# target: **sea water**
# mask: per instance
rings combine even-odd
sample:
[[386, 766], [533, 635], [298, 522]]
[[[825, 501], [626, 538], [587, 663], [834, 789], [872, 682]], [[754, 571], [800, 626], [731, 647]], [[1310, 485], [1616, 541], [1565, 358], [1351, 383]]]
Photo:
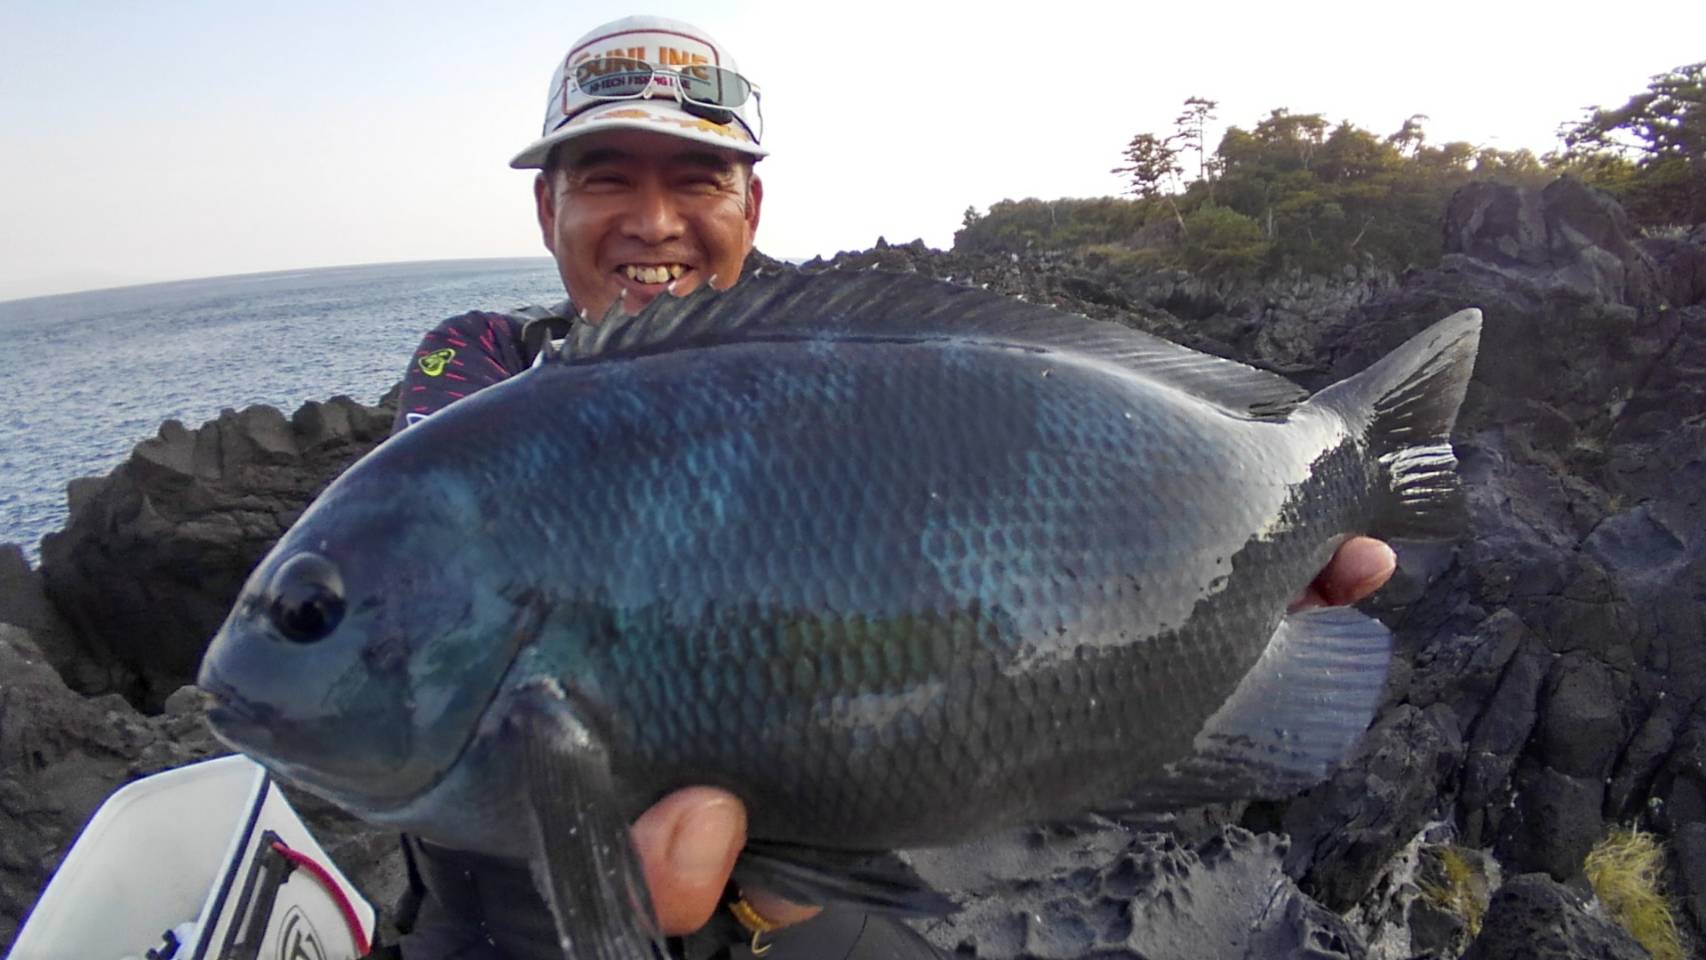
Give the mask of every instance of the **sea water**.
[[342, 394], [371, 404], [400, 379], [420, 336], [445, 317], [476, 309], [507, 310], [529, 303], [553, 304], [564, 296], [553, 262], [545, 257], [339, 267], [184, 281], [0, 302], [0, 339], [9, 355], [0, 376], [0, 541], [21, 543], [33, 563], [39, 558], [40, 537], [63, 526], [67, 515], [65, 492], [69, 479], [106, 474], [169, 418], [194, 428], [226, 409], [268, 403], [288, 414], [303, 402]]

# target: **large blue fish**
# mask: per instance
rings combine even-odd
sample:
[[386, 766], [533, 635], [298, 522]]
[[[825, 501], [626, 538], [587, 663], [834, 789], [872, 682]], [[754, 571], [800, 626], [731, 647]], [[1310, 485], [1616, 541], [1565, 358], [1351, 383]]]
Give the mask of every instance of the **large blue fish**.
[[1481, 317], [1471, 309], [1443, 320], [1362, 373], [1310, 396], [1285, 379], [1115, 325], [912, 275], [791, 273], [747, 278], [729, 292], [660, 298], [639, 315], [587, 327], [535, 369], [457, 403], [381, 446], [334, 482], [253, 573], [201, 668], [218, 736], [286, 777], [367, 819], [457, 847], [532, 860], [568, 952], [597, 957], [647, 957], [657, 935], [625, 824], [664, 793], [692, 783], [725, 786], [747, 803], [752, 841], [741, 876], [790, 894], [907, 909], [927, 901], [853, 866], [861, 852], [955, 843], [1004, 825], [1065, 819], [1099, 808], [1159, 808], [1291, 792], [1321, 780], [1363, 733], [1377, 705], [1389, 658], [1388, 631], [1351, 609], [1287, 615], [1287, 607], [1349, 535], [1449, 536], [1461, 497], [1448, 437], [1472, 370]]

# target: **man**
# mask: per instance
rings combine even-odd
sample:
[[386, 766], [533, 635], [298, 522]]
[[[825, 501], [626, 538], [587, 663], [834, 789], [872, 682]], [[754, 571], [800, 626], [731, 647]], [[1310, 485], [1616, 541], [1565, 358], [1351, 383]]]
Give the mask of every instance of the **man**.
[[[764, 197], [753, 165], [766, 154], [757, 96], [725, 48], [696, 26], [654, 17], [631, 17], [597, 28], [578, 40], [558, 67], [550, 89], [543, 135], [511, 162], [517, 168], [539, 170], [533, 189], [543, 242], [555, 259], [569, 300], [529, 321], [502, 314], [471, 313], [446, 321], [425, 337], [406, 376], [396, 429], [402, 429], [461, 397], [526, 369], [544, 336], [561, 337], [574, 316], [596, 323], [613, 307], [633, 314], [668, 289], [682, 295], [707, 283], [723, 289], [736, 283], [753, 245]], [[690, 787], [662, 799], [636, 821], [633, 832], [664, 932], [680, 937], [715, 923], [688, 950], [703, 956], [726, 940], [760, 934], [772, 941], [768, 959], [930, 956], [928, 946], [905, 926], [837, 907], [823, 912], [756, 891], [730, 891], [728, 877], [745, 839], [746, 819], [740, 800], [721, 790]], [[523, 868], [413, 842], [409, 847], [425, 881], [426, 903], [403, 950], [406, 960], [556, 956], [550, 915]], [[1350, 603], [1376, 589], [1393, 571], [1392, 553], [1382, 544], [1365, 538], [1347, 543], [1298, 605]]]
[[[559, 314], [598, 322], [613, 304], [632, 314], [669, 288], [682, 295], [710, 282], [723, 289], [736, 282], [753, 247], [764, 191], [752, 165], [765, 155], [757, 93], [738, 72], [726, 50], [692, 25], [653, 17], [630, 17], [593, 30], [578, 41], [559, 65], [549, 92], [543, 136], [511, 161], [515, 168], [541, 170], [534, 183], [536, 210], [545, 245], [556, 260], [568, 297]], [[398, 425], [407, 425], [473, 390], [519, 372], [527, 361], [518, 319], [477, 312], [449, 320], [426, 337], [408, 374]]]

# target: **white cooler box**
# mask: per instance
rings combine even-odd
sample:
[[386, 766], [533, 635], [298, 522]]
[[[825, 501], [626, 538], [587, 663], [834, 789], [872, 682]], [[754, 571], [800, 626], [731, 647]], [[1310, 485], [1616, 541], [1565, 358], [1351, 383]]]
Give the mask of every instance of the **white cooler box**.
[[12, 960], [351, 960], [368, 952], [377, 914], [325, 854], [265, 772], [245, 756], [228, 756], [157, 774], [120, 788], [97, 810], [37, 903], [8, 956]]

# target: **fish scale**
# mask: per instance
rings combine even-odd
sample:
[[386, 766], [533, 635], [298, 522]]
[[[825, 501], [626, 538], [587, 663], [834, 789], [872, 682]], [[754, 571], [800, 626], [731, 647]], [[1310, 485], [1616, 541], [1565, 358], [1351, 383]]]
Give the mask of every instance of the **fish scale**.
[[[678, 626], [627, 650], [652, 662], [660, 677], [684, 669], [709, 670], [735, 680], [715, 729], [698, 728], [690, 743], [741, 744], [741, 749], [664, 753], [644, 737], [628, 752], [635, 769], [672, 769], [682, 782], [726, 782], [731, 766], [745, 773], [797, 763], [785, 750], [851, 752], [864, 761], [845, 770], [846, 782], [824, 790], [845, 798], [834, 812], [813, 807], [805, 824], [785, 797], [754, 796], [753, 817], [779, 839], [825, 843], [850, 835], [884, 846], [918, 838], [895, 834], [889, 825], [942, 804], [941, 783], [903, 762], [919, 754], [914, 738], [889, 732], [887, 747], [845, 736], [824, 746], [790, 736], [768, 753], [748, 731], [765, 720], [756, 703], [794, 704], [786, 716], [810, 716], [817, 689], [789, 689], [752, 664], [789, 653], [768, 648], [760, 631], [743, 631], [723, 618], [695, 628], [694, 605], [727, 596], [769, 596], [777, 606], [882, 616], [900, 594], [917, 610], [951, 616], [977, 600], [1008, 624], [982, 632], [994, 649], [1045, 657], [1070, 624], [1072, 645], [1107, 644], [1105, 623], [1141, 624], [1149, 614], [1141, 597], [1101, 591], [1090, 564], [1141, 570], [1143, 554], [1181, 556], [1169, 543], [1201, 540], [1206, 511], [1160, 505], [1152, 512], [1134, 509], [1124, 491], [1147, 470], [1177, 469], [1192, 480], [1208, 479], [1233, 453], [1204, 457], [1164, 440], [1115, 457], [1091, 422], [1131, 431], [1119, 408], [1094, 411], [1038, 394], [1071, 395], [1072, 375], [1058, 360], [1004, 356], [1018, 371], [990, 393], [960, 389], [976, 367], [935, 363], [924, 345], [917, 363], [894, 363], [891, 352], [856, 343], [803, 361], [837, 365], [824, 375], [846, 399], [840, 408], [814, 390], [817, 377], [789, 372], [768, 385], [805, 410], [859, 411], [861, 429], [838, 450], [811, 441], [833, 416], [788, 421], [789, 434], [736, 444], [774, 453], [743, 468], [759, 476], [761, 489], [789, 491], [775, 524], [706, 533], [673, 555], [669, 568], [682, 574], [656, 592], [672, 599]], [[949, 790], [1041, 765], [1034, 784], [1017, 795], [1043, 795], [1059, 770], [1100, 754], [1103, 739], [1131, 740], [1136, 732], [1118, 727], [1118, 691], [1110, 691], [1095, 710], [1007, 710], [1009, 704], [1049, 704], [1087, 684], [1074, 668], [1003, 686], [993, 660], [956, 712], [943, 715], [983, 738], [946, 759]], [[611, 406], [634, 416], [623, 422], [565, 417], [559, 429], [577, 435], [603, 427], [668, 460], [671, 448], [702, 450], [705, 435], [723, 436], [726, 423], [702, 424], [686, 412], [727, 409], [726, 398], [766, 379], [767, 359], [731, 356], [699, 357], [690, 389], [679, 395], [658, 387], [675, 377], [665, 364], [632, 363], [601, 390], [622, 394]], [[1005, 411], [1035, 411], [1041, 456], [1029, 456], [1006, 495], [1023, 506], [1018, 524], [980, 524], [953, 509], [963, 465], [991, 438], [973, 432], [962, 445], [906, 436], [904, 426], [913, 404], [943, 404], [947, 418], [983, 416], [1009, 422]], [[1264, 611], [1235, 626], [1212, 603], [1201, 615], [1244, 648], [1136, 656], [1132, 676], [1153, 676], [1149, 660], [1190, 665], [1169, 682], [1189, 680], [1203, 691], [1197, 699], [1217, 704], [1260, 651], [1274, 604], [1300, 589], [1310, 565], [1293, 563], [1288, 581], [1266, 584], [1248, 609]], [[944, 682], [947, 674], [908, 676], [897, 664], [928, 659], [899, 656], [929, 635], [886, 630], [878, 639], [856, 633], [827, 664], [843, 698], [891, 696], [921, 683]], [[896, 540], [926, 541], [937, 526], [1003, 543], [991, 561], [1022, 570], [1022, 577], [977, 576], [969, 583], [894, 553]], [[635, 518], [664, 531], [682, 511], [680, 485], [626, 486], [582, 470], [585, 487], [624, 491], [624, 502], [612, 508], [566, 500], [576, 511]], [[661, 717], [684, 708], [636, 670], [627, 672], [609, 704], [613, 714]], [[778, 581], [769, 567], [760, 582], [720, 557], [802, 554], [825, 566], [788, 571], [801, 582]], [[1146, 737], [1166, 743], [1161, 721], [1177, 716], [1174, 741], [1193, 733], [1208, 713], [1175, 697], [1169, 709], [1140, 715]], [[838, 538], [837, 518], [849, 517], [849, 503], [876, 524], [863, 539]], [[1203, 592], [1208, 583], [1163, 577], [1153, 594]], [[982, 473], [966, 500], [1001, 503], [1000, 494]], [[697, 637], [726, 656], [708, 661], [674, 637]], [[848, 610], [828, 602], [825, 584], [834, 584], [854, 598]], [[874, 488], [861, 474], [891, 473], [905, 481]], [[1220, 519], [1230, 530], [1248, 529], [1249, 521], [1228, 511]], [[1087, 567], [1083, 576], [1067, 577], [1058, 571], [1071, 563]], [[983, 822], [987, 814], [973, 802], [966, 823]], [[631, 569], [653, 569], [644, 556], [628, 556]], [[651, 417], [650, 408], [683, 411], [675, 417]], [[633, 546], [634, 523], [615, 541]], [[1324, 538], [1299, 532], [1317, 553]], [[860, 366], [869, 367], [864, 383], [846, 371]], [[1007, 407], [988, 409], [991, 397], [1007, 397]], [[1127, 517], [1126, 527], [1107, 522], [1110, 514]], [[979, 694], [990, 707], [972, 713]], [[870, 804], [865, 789], [888, 801]], [[540, 578], [560, 584], [573, 574]], [[595, 528], [588, 541], [606, 538]]]
[[534, 861], [564, 939], [645, 957], [656, 938], [649, 919], [611, 908], [643, 881], [619, 825], [679, 786], [721, 785], [746, 803], [751, 841], [739, 878], [802, 899], [911, 911], [940, 908], [892, 871], [844, 855], [964, 841], [1018, 822], [1069, 819], [1098, 808], [1149, 809], [1286, 793], [1318, 781], [1352, 746], [1378, 705], [1390, 634], [1354, 610], [1288, 615], [1287, 607], [1349, 534], [1452, 536], [1458, 498], [1448, 437], [1473, 359], [1480, 318], [1471, 311], [1443, 320], [1358, 376], [1309, 397], [1279, 378], [1122, 328], [922, 278], [867, 275], [745, 279], [731, 291], [660, 299], [635, 318], [608, 317], [527, 373], [458, 402], [382, 445], [333, 484], [255, 571], [202, 666], [216, 733], [285, 775], [375, 823], [416, 832], [445, 845]]

